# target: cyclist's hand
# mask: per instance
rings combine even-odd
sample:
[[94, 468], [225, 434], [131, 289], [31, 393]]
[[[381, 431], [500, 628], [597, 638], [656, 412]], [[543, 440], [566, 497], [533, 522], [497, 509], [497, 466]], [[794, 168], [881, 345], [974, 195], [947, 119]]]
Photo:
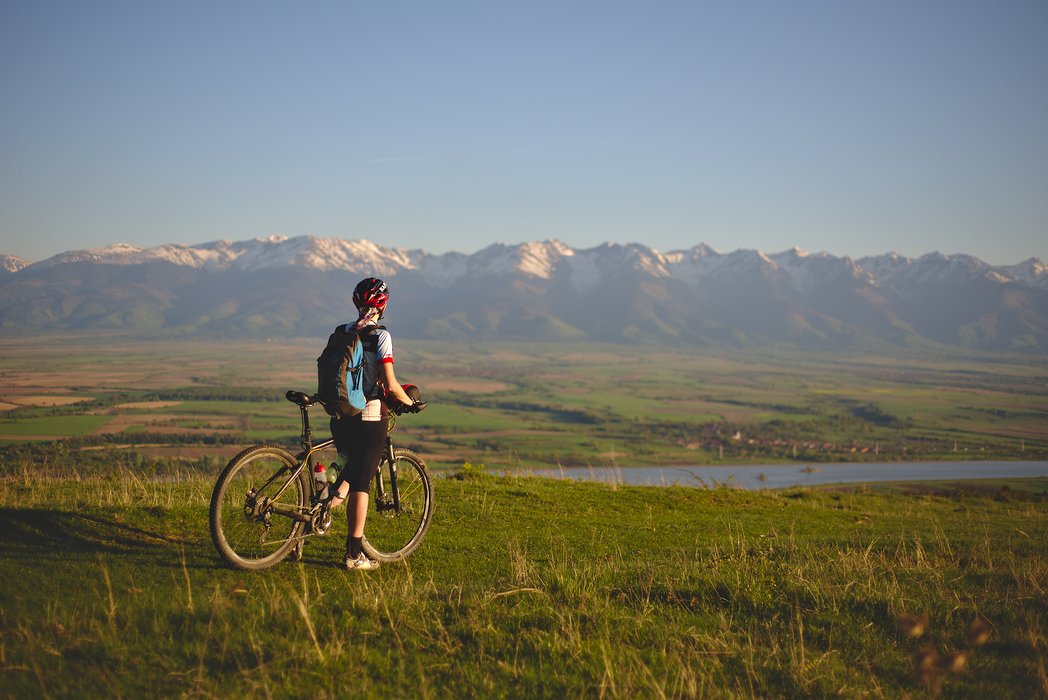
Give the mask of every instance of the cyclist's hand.
[[424, 409], [428, 404], [428, 402], [415, 402], [406, 408], [407, 411], [411, 413], [418, 413]]

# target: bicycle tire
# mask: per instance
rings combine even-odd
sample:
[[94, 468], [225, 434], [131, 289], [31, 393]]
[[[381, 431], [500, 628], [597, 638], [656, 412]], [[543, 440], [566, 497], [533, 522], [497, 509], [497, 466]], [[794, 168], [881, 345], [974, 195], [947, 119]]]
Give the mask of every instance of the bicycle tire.
[[220, 475], [212, 493], [209, 515], [211, 537], [218, 551], [229, 564], [242, 570], [260, 570], [276, 565], [288, 555], [302, 534], [305, 523], [275, 511], [274, 506], [287, 512], [308, 513], [310, 489], [309, 476], [304, 469], [275, 501], [270, 500], [287, 481], [297, 464], [296, 458], [280, 447], [257, 445], [246, 449], [231, 460]]
[[[395, 511], [390, 486], [386, 483], [386, 492], [381, 500], [372, 495], [372, 511], [367, 518], [362, 546], [366, 554], [379, 562], [388, 563], [403, 560], [416, 549], [424, 537], [432, 520], [434, 509], [432, 480], [425, 463], [418, 455], [408, 449], [396, 448], [394, 454], [397, 470], [397, 480], [401, 509], [399, 513]], [[388, 478], [389, 472], [388, 459], [383, 458], [379, 473]]]

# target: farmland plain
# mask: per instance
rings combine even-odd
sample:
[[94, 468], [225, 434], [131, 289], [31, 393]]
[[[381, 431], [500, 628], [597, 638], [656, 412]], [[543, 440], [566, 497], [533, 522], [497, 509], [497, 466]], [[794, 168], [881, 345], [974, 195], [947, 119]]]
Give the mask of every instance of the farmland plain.
[[[406, 340], [397, 343], [397, 371], [402, 380], [418, 384], [431, 404], [423, 414], [401, 418], [397, 440], [423, 454], [434, 468], [454, 468], [466, 462], [502, 469], [554, 466], [645, 466], [846, 461], [899, 461], [973, 459], [1044, 459], [1048, 452], [1048, 362], [1045, 358], [901, 350], [893, 354], [826, 354], [792, 351], [704, 352], [653, 347], [537, 343], [460, 345]], [[313, 391], [319, 339], [263, 342], [138, 341], [65, 338], [0, 340], [0, 401], [9, 408], [0, 413], [0, 445], [42, 444], [65, 436], [81, 447], [130, 446], [151, 458], [197, 460], [206, 455], [227, 459], [242, 445], [261, 441], [295, 444], [299, 428], [298, 410], [281, 398], [287, 389]], [[323, 430], [325, 418], [314, 411], [314, 426]]]

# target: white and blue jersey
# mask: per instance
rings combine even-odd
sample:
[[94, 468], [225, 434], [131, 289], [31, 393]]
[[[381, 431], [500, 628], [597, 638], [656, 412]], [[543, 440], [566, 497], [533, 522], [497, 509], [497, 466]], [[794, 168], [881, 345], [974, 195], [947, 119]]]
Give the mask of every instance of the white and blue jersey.
[[[379, 421], [386, 417], [386, 408], [384, 403], [377, 397], [381, 395], [381, 389], [376, 387], [381, 375], [380, 365], [388, 363], [393, 364], [393, 352], [391, 336], [386, 329], [378, 329], [372, 333], [372, 341], [366, 345], [375, 347], [375, 353], [366, 351], [363, 353], [364, 363], [364, 369], [362, 390], [368, 399], [367, 405], [362, 414], [362, 421]], [[350, 324], [358, 330], [366, 330], [368, 326], [375, 326], [374, 321], [360, 326]]]

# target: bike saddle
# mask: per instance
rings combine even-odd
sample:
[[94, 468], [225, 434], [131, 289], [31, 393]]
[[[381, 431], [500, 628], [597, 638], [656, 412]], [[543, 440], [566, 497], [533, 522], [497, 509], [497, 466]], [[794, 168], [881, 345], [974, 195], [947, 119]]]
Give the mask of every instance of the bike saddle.
[[316, 404], [318, 400], [316, 396], [310, 396], [302, 392], [298, 391], [289, 390], [285, 396], [291, 402], [303, 407], [308, 407]]

